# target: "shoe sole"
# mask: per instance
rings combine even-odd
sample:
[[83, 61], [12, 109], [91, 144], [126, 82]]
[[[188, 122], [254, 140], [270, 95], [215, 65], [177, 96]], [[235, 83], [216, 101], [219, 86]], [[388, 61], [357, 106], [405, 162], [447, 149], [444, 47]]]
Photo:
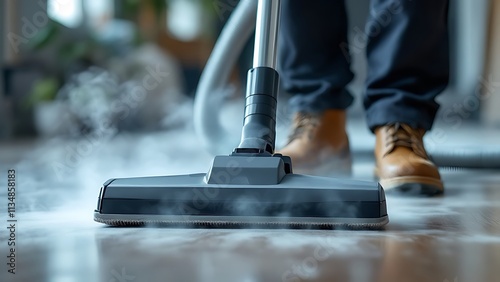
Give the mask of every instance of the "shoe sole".
[[418, 194], [430, 196], [442, 194], [444, 191], [444, 186], [441, 180], [433, 178], [428, 177], [416, 176], [400, 176], [402, 177], [397, 177], [385, 179], [379, 179], [379, 183], [381, 184], [385, 191], [389, 193], [392, 191], [399, 192], [407, 194]]

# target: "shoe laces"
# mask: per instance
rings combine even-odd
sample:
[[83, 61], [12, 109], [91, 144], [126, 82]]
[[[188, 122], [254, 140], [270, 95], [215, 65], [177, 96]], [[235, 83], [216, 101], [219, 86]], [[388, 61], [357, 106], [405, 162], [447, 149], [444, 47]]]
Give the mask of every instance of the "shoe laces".
[[297, 113], [294, 118], [293, 125], [293, 131], [289, 134], [288, 139], [288, 143], [307, 134], [307, 137], [312, 138], [312, 130], [319, 125], [319, 120], [318, 115], [309, 113]]
[[405, 147], [409, 148], [417, 155], [423, 158], [428, 159], [428, 157], [424, 147], [422, 138], [425, 132], [426, 131], [415, 129], [406, 124], [400, 123], [394, 123], [396, 124], [391, 124], [386, 127], [386, 141], [385, 139], [386, 149], [384, 155], [385, 156], [389, 154], [394, 151], [398, 147]]

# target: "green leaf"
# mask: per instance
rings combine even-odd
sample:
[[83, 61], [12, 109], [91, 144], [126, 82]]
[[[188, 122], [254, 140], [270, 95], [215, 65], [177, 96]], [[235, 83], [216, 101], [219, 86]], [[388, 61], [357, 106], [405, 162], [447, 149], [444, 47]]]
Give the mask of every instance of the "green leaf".
[[162, 13], [164, 12], [167, 7], [166, 1], [164, 0], [150, 0], [151, 2], [151, 4], [155, 11], [156, 15], [157, 18], [161, 17]]
[[88, 42], [82, 41], [76, 41], [78, 42], [73, 42], [62, 45], [59, 51], [61, 58], [68, 62], [70, 62], [81, 58], [88, 54], [88, 53], [90, 49], [90, 45]]
[[30, 40], [31, 45], [30, 47], [35, 50], [40, 50], [47, 46], [48, 45], [56, 39], [60, 31], [59, 26], [51, 21], [47, 26], [39, 30], [35, 35], [31, 41]]
[[41, 79], [36, 81], [33, 86], [30, 94], [27, 101], [29, 106], [32, 106], [38, 103], [45, 101], [51, 101], [55, 99], [60, 85], [58, 80], [53, 77], [49, 77], [51, 78], [47, 78]]

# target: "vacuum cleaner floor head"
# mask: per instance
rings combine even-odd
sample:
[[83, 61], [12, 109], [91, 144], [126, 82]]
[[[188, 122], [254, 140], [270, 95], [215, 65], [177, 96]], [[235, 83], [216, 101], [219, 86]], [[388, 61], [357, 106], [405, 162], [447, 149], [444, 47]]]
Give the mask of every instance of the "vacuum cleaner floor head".
[[208, 184], [205, 174], [112, 179], [107, 181], [100, 190], [97, 208], [94, 213], [95, 221], [115, 226], [168, 225], [222, 227], [235, 227], [244, 226], [270, 228], [343, 228], [366, 229], [379, 228], [388, 223], [384, 191], [378, 183], [291, 174], [284, 176], [278, 185]]

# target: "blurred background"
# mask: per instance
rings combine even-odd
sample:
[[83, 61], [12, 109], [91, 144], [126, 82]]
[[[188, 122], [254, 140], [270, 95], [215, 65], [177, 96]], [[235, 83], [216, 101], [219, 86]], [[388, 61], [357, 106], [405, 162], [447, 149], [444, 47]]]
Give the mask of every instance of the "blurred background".
[[[223, 25], [238, 2], [233, 0], [43, 0], [34, 1], [20, 0], [3, 0], [1, 4], [0, 40], [0, 141], [44, 137], [78, 137], [92, 132], [105, 117], [117, 132], [167, 130], [189, 120], [190, 116], [189, 104], [193, 97], [200, 75]], [[452, 79], [449, 87], [441, 97], [443, 118], [454, 124], [454, 117], [464, 122], [476, 122], [495, 127], [500, 125], [500, 85], [500, 2], [493, 0], [451, 0], [450, 16], [452, 59]], [[355, 38], [363, 28], [368, 9], [368, 1], [347, 1], [350, 18], [350, 37]], [[361, 96], [366, 69], [364, 52], [352, 52], [354, 57], [352, 68], [357, 75], [350, 87], [357, 96]], [[238, 87], [244, 84], [245, 74], [250, 65], [253, 45], [249, 43], [234, 71], [232, 83]], [[142, 95], [139, 102], [130, 98], [134, 89], [147, 74], [155, 71], [159, 72]], [[361, 98], [350, 110], [351, 117], [362, 117]], [[181, 111], [175, 110], [184, 105]], [[241, 91], [236, 96], [242, 96]]]

